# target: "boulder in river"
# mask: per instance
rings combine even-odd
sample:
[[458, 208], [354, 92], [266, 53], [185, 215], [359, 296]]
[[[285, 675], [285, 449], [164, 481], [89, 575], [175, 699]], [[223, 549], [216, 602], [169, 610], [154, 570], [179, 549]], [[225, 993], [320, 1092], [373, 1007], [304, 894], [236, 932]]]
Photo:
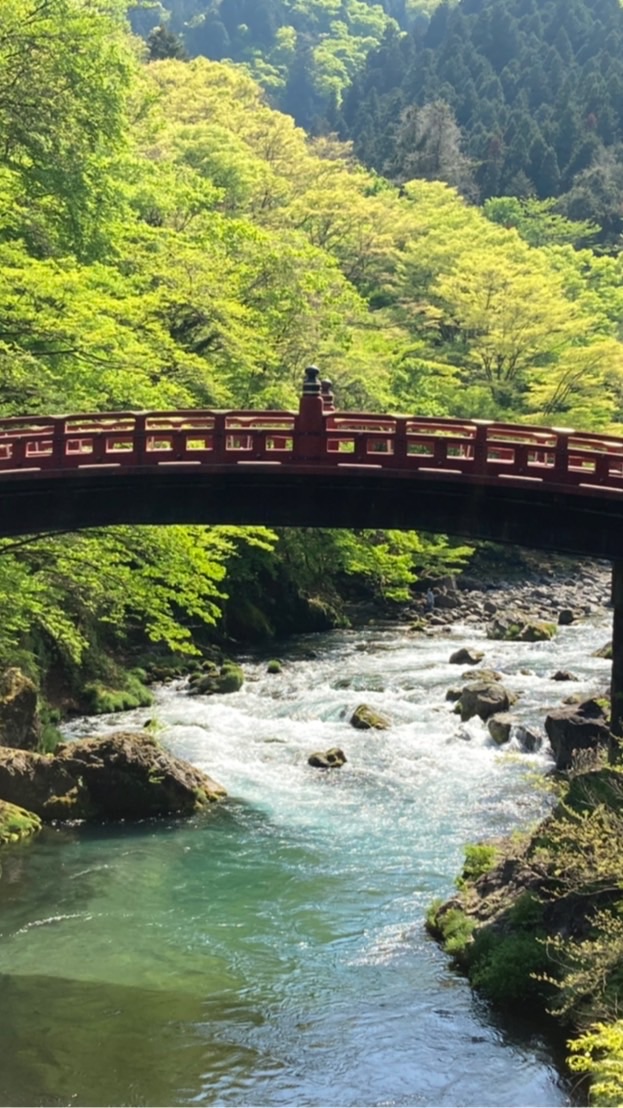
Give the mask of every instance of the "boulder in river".
[[508, 691], [499, 682], [486, 682], [476, 681], [465, 686], [457, 703], [457, 709], [460, 713], [463, 723], [477, 715], [485, 722], [492, 716], [501, 712], [506, 712], [517, 699], [516, 695]]
[[557, 770], [567, 770], [572, 767], [574, 753], [579, 750], [596, 750], [600, 748], [607, 749], [610, 743], [610, 731], [603, 711], [597, 703], [591, 700], [580, 704], [552, 710], [545, 719], [545, 729], [551, 745]]
[[227, 795], [225, 790], [200, 770], [166, 752], [152, 736], [145, 733], [115, 732], [111, 734], [59, 744], [53, 756], [0, 748], [0, 797], [35, 813], [46, 821], [58, 819], [139, 819], [168, 814], [190, 814]]
[[354, 728], [365, 730], [371, 729], [384, 730], [390, 726], [390, 722], [388, 718], [375, 711], [367, 705], [361, 704], [355, 710], [350, 719], [350, 723]]
[[501, 673], [494, 670], [484, 668], [479, 670], [466, 671], [461, 675], [463, 679], [471, 682], [476, 681], [482, 681], [490, 683], [500, 681], [502, 677]]
[[455, 651], [449, 658], [449, 662], [453, 664], [472, 665], [478, 664], [484, 658], [484, 652], [466, 647], [462, 647]]
[[496, 744], [502, 745], [510, 741], [512, 728], [516, 721], [515, 717], [509, 713], [501, 712], [489, 717], [487, 723], [487, 727], [490, 735]]
[[11, 667], [0, 674], [0, 745], [29, 750], [33, 750], [38, 747], [41, 731], [37, 705], [37, 691], [33, 682], [16, 667]]
[[447, 689], [445, 697], [446, 701], [455, 702], [459, 700], [462, 694], [462, 688], [454, 686]]
[[515, 735], [518, 742], [524, 752], [529, 753], [535, 753], [541, 748], [543, 741], [542, 735], [536, 731], [520, 723], [516, 729]]
[[341, 748], [331, 748], [325, 752], [317, 752], [310, 755], [308, 759], [308, 764], [316, 768], [326, 769], [333, 768], [339, 768], [346, 763], [347, 759]]

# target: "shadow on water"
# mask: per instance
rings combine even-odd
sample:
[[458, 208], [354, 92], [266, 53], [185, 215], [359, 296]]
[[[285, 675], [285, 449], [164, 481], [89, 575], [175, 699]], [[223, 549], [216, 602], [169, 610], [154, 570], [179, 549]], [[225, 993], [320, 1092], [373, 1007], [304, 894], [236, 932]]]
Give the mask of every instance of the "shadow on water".
[[[256, 1022], [249, 1010], [226, 998], [201, 999], [189, 994], [38, 975], [0, 975], [2, 1018], [0, 1022], [0, 1058], [11, 1058], [11, 1065], [0, 1072], [0, 1103], [5, 1106], [110, 1105], [140, 1105], [159, 1106], [190, 1103], [198, 1098], [209, 1073], [210, 1102], [232, 1096], [239, 1102], [244, 1098], [245, 1077], [258, 1074], [258, 1052], [228, 1040], [222, 1029], [237, 1024], [243, 1032]], [[263, 1058], [262, 1069], [266, 1074], [267, 1062]]]

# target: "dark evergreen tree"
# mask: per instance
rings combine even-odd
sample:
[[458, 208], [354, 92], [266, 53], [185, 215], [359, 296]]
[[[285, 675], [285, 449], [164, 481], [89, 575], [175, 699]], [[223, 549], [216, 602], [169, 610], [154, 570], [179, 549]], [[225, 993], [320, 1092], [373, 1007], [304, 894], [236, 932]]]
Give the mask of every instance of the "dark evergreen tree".
[[[425, 33], [405, 36], [391, 51], [386, 47], [370, 55], [354, 89], [344, 97], [342, 135], [353, 140], [356, 152], [364, 159], [376, 149], [375, 128], [396, 144], [383, 163], [400, 177], [404, 171], [404, 138], [394, 109], [399, 100], [417, 110], [443, 99], [452, 110], [464, 134], [465, 153], [477, 167], [477, 180], [483, 199], [502, 190], [545, 198], [570, 191], [579, 176], [598, 164], [604, 151], [623, 143], [623, 10], [619, 0], [459, 0], [459, 4], [440, 3]], [[374, 119], [366, 118], [365, 106], [372, 87], [377, 91]]]
[[187, 60], [188, 56], [181, 38], [162, 24], [152, 30], [147, 39], [149, 61], [154, 61], [172, 58], [176, 59]]

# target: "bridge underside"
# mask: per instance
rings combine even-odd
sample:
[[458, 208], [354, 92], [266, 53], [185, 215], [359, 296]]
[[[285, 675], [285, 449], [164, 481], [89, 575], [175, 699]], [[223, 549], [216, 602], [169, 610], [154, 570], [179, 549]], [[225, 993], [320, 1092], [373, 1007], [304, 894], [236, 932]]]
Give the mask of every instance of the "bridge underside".
[[247, 465], [202, 471], [189, 467], [150, 467], [130, 472], [75, 471], [52, 475], [25, 473], [0, 483], [0, 536], [82, 529], [113, 524], [247, 524], [282, 526], [418, 529], [469, 539], [488, 540], [531, 548], [618, 559], [623, 551], [623, 497], [614, 499], [596, 490], [591, 494], [542, 488], [536, 483], [493, 483], [459, 480], [440, 474], [405, 474], [340, 466], [339, 475], [306, 468]]

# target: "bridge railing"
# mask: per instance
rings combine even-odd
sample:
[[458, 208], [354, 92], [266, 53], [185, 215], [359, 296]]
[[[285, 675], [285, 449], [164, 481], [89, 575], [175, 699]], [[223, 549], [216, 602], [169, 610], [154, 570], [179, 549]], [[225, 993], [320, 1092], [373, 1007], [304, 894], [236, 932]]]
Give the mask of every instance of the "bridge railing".
[[0, 475], [64, 472], [80, 469], [137, 469], [146, 467], [291, 466], [335, 471], [358, 468], [469, 477], [498, 481], [510, 481], [623, 491], [623, 439], [569, 430], [474, 420], [430, 418], [325, 410], [319, 396], [303, 397], [300, 411], [205, 410], [91, 413], [49, 417], [43, 416], [17, 417], [0, 420]]

